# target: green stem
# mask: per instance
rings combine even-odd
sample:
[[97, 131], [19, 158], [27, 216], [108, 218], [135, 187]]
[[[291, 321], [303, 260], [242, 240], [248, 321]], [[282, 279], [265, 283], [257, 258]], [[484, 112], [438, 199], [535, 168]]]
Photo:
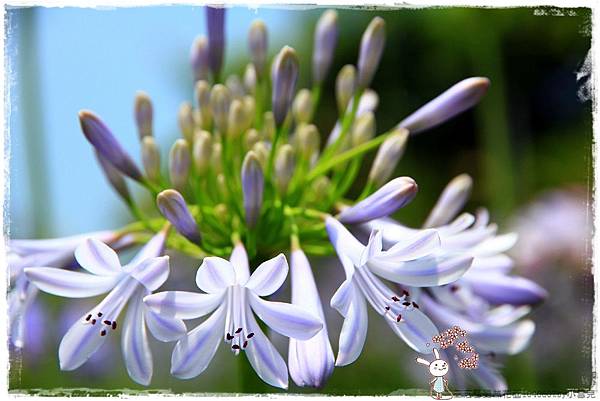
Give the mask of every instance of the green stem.
[[344, 163], [377, 147], [387, 139], [393, 132], [387, 132], [378, 136], [373, 139], [329, 159], [320, 165], [315, 166], [313, 170], [309, 172], [306, 177], [306, 181], [311, 181], [330, 170], [332, 168], [341, 163]]

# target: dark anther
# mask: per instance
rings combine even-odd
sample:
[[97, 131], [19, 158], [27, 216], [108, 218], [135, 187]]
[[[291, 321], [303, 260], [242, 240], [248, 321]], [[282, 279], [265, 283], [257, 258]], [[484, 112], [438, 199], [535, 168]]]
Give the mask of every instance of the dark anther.
[[396, 319], [397, 322], [400, 322], [402, 317], [401, 314], [399, 314]]
[[419, 307], [417, 303], [413, 302], [412, 301], [412, 305], [416, 308], [418, 309]]
[[451, 292], [455, 292], [458, 291], [459, 287], [456, 285], [451, 285], [450, 288]]
[[110, 326], [112, 323], [112, 322], [108, 320], [105, 320], [102, 322], [106, 325]]
[[104, 315], [100, 312], [99, 311], [97, 315], [99, 316], [97, 317], [101, 317]]
[[102, 330], [100, 334], [101, 336], [105, 336], [106, 334], [106, 330]]
[[112, 323], [112, 328], [114, 331], [117, 327], [117, 323], [118, 322], [114, 321]]
[[228, 333], [226, 335], [227, 340], [231, 340], [235, 337], [233, 336]]
[[391, 310], [390, 309], [390, 306], [386, 306], [385, 309], [387, 311]]
[[249, 333], [247, 337], [249, 339], [253, 337], [254, 335], [254, 333]]
[[402, 305], [406, 306], [410, 306], [412, 304], [410, 302], [406, 301], [407, 302], [403, 302]]
[[239, 334], [242, 330], [242, 328], [238, 328], [235, 332], [237, 334]]
[[91, 321], [92, 325], [95, 325], [96, 321], [96, 319], [92, 319]]
[[403, 290], [402, 293], [402, 295], [407, 297], [410, 296], [409, 292], [407, 290]]
[[90, 313], [86, 318], [85, 320], [88, 321], [90, 320], [92, 315]]
[[246, 348], [248, 344], [248, 341], [244, 341], [243, 346], [241, 347]]
[[393, 296], [390, 298], [395, 302], [397, 302], [401, 299], [397, 298], [399, 297]]
[[232, 344], [232, 349], [237, 350], [241, 349], [240, 348], [239, 345], [235, 344], [233, 346]]

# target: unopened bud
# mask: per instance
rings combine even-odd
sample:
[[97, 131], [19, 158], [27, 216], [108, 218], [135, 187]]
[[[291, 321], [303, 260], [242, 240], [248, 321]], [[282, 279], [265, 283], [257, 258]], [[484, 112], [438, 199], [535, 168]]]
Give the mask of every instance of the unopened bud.
[[145, 136], [142, 141], [142, 161], [146, 175], [149, 180], [153, 182], [158, 182], [160, 178], [160, 152], [155, 140], [153, 136]]
[[102, 121], [99, 117], [90, 111], [84, 110], [79, 112], [80, 125], [85, 137], [100, 155], [109, 162], [122, 173], [137, 181], [142, 181], [142, 174], [129, 155], [122, 147], [110, 130]]
[[472, 107], [480, 101], [490, 86], [490, 82], [488, 78], [480, 77], [472, 77], [459, 82], [434, 99], [429, 102], [407, 117], [397, 125], [399, 127], [406, 128], [413, 134], [432, 128], [448, 120]]
[[245, 125], [244, 129], [250, 128], [254, 122], [256, 111], [256, 102], [253, 96], [247, 95], [243, 97], [243, 101], [245, 118]]
[[201, 243], [201, 236], [196, 223], [182, 195], [178, 191], [171, 189], [167, 189], [158, 194], [156, 199], [157, 205], [161, 213], [175, 228], [177, 232], [193, 243], [200, 245]]
[[320, 135], [316, 126], [312, 124], [307, 124], [300, 127], [297, 132], [297, 136], [296, 143], [301, 153], [303, 158], [310, 160], [314, 154], [318, 153], [320, 148]]
[[210, 86], [207, 81], [201, 80], [196, 83], [195, 88], [195, 95], [196, 101], [201, 115], [202, 129], [208, 129], [208, 128], [212, 122], [212, 117], [210, 101], [211, 94], [211, 90]]
[[206, 9], [207, 27], [209, 51], [209, 62], [210, 68], [214, 76], [218, 75], [222, 67], [225, 42], [225, 25], [225, 9], [222, 7], [213, 7], [207, 6]]
[[385, 21], [379, 17], [375, 17], [370, 23], [363, 35], [361, 41], [358, 61], [357, 65], [358, 69], [358, 79], [357, 84], [359, 89], [365, 89], [369, 86], [378, 67], [385, 44]]
[[358, 118], [355, 123], [353, 127], [352, 136], [352, 145], [357, 146], [363, 143], [368, 141], [374, 137], [376, 128], [375, 115], [371, 112], [367, 112]]
[[276, 185], [279, 193], [282, 197], [287, 191], [288, 185], [294, 173], [295, 162], [294, 153], [292, 146], [288, 144], [284, 144], [279, 149], [275, 161], [275, 175]]
[[315, 31], [313, 57], [312, 63], [313, 69], [313, 81], [316, 85], [322, 83], [331, 65], [338, 37], [337, 16], [337, 12], [333, 10], [328, 10], [323, 13], [318, 22]]
[[411, 177], [399, 177], [392, 180], [383, 186], [374, 193], [351, 207], [345, 209], [338, 215], [337, 219], [341, 222], [347, 224], [354, 224], [361, 223], [388, 216], [407, 204], [414, 198], [418, 190], [416, 182]]
[[109, 162], [100, 154], [96, 151], [95, 153], [97, 160], [101, 167], [109, 183], [113, 188], [126, 203], [129, 204], [131, 203], [131, 197], [125, 180], [120, 172]]
[[174, 188], [181, 192], [184, 190], [189, 175], [190, 165], [190, 151], [188, 142], [182, 139], [177, 139], [171, 149], [169, 156], [169, 171], [171, 183]]
[[242, 189], [246, 223], [249, 228], [255, 227], [258, 221], [262, 204], [264, 185], [264, 178], [262, 169], [259, 161], [256, 155], [252, 150], [246, 154], [243, 163], [241, 173]]
[[247, 131], [245, 140], [246, 148], [247, 149], [252, 149], [254, 145], [260, 141], [261, 139], [261, 135], [256, 129], [252, 128]]
[[409, 134], [407, 130], [403, 129], [399, 129], [382, 143], [376, 155], [371, 169], [369, 175], [369, 180], [378, 186], [383, 185], [390, 177], [395, 169], [398, 162], [404, 152]]
[[245, 94], [244, 87], [240, 79], [237, 75], [230, 75], [226, 81], [226, 85], [229, 90], [231, 95], [233, 99], [241, 99]]
[[312, 114], [313, 104], [311, 93], [308, 89], [301, 89], [297, 94], [294, 100], [292, 108], [294, 118], [297, 124], [310, 122]]
[[184, 137], [190, 144], [193, 139], [193, 134], [195, 125], [192, 106], [189, 102], [185, 102], [180, 105], [178, 115], [178, 119], [179, 127]]
[[282, 125], [287, 115], [291, 105], [295, 89], [299, 71], [299, 63], [298, 58], [294, 49], [288, 46], [284, 46], [275, 59], [272, 66], [272, 108], [276, 126], [278, 127]]
[[252, 150], [255, 154], [256, 157], [263, 168], [266, 166], [266, 163], [268, 159], [270, 151], [270, 149], [265, 142], [261, 141], [259, 141], [253, 146]]
[[227, 134], [227, 126], [229, 115], [229, 110], [231, 102], [231, 96], [227, 87], [218, 83], [213, 88], [211, 92], [210, 101], [211, 109], [215, 124], [217, 129], [223, 134]]
[[221, 143], [217, 142], [213, 143], [212, 147], [211, 158], [211, 163], [213, 170], [216, 174], [222, 173], [222, 168], [223, 164], [222, 159], [222, 147]]
[[249, 32], [248, 41], [250, 56], [255, 68], [257, 74], [260, 78], [265, 71], [268, 45], [268, 38], [267, 29], [264, 23], [258, 19], [252, 22]]
[[238, 138], [241, 134], [245, 127], [246, 121], [246, 117], [243, 105], [241, 101], [235, 98], [231, 103], [229, 110], [229, 115], [227, 124], [228, 130], [227, 132], [230, 139], [234, 139]]
[[247, 93], [251, 94], [253, 97], [256, 94], [257, 76], [256, 70], [253, 64], [248, 64], [246, 67], [243, 78], [243, 82]]
[[204, 175], [207, 171], [211, 164], [212, 142], [211, 137], [209, 132], [205, 131], [197, 131], [194, 135], [194, 139], [192, 151], [192, 156], [196, 173], [200, 175]]
[[473, 183], [472, 178], [466, 174], [461, 174], [450, 181], [443, 191], [434, 207], [431, 211], [424, 225], [424, 228], [437, 227], [449, 223], [458, 213], [464, 206], [470, 195]]
[[191, 48], [190, 55], [190, 60], [195, 81], [202, 80], [207, 80], [209, 75], [209, 55], [208, 40], [206, 36], [198, 36], [194, 41]]
[[349, 103], [353, 96], [356, 89], [356, 70], [354, 66], [350, 65], [345, 65], [338, 74], [336, 81], [336, 97], [339, 115], [344, 115]]
[[139, 92], [136, 94], [134, 111], [136, 123], [140, 140], [146, 136], [152, 136], [152, 131], [153, 109], [151, 100], [149, 96], [144, 92]]

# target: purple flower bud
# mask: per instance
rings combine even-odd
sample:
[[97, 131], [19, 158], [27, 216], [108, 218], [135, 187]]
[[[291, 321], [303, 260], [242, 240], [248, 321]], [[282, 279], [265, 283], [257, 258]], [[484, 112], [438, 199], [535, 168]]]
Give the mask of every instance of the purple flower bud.
[[210, 105], [214, 122], [217, 128], [221, 134], [226, 135], [227, 133], [227, 126], [231, 101], [231, 95], [229, 89], [225, 86], [221, 84], [217, 84], [212, 89], [210, 96]]
[[207, 80], [209, 73], [209, 53], [208, 40], [206, 36], [198, 36], [194, 41], [191, 48], [190, 55], [190, 61], [195, 81], [203, 80]]
[[432, 128], [448, 120], [472, 107], [479, 102], [490, 86], [490, 82], [488, 78], [480, 77], [472, 77], [459, 82], [434, 99], [429, 102], [407, 117], [398, 124], [398, 127], [402, 127], [407, 129], [413, 134]]
[[243, 201], [244, 205], [246, 222], [249, 228], [253, 228], [257, 224], [260, 214], [260, 210], [262, 205], [264, 185], [264, 178], [261, 166], [257, 156], [253, 151], [249, 151], [244, 159], [241, 172], [243, 197]]
[[418, 189], [416, 182], [411, 177], [399, 177], [392, 180], [368, 197], [351, 207], [344, 209], [337, 218], [341, 222], [347, 224], [361, 223], [387, 216], [393, 213], [410, 202], [416, 194]]
[[323, 13], [318, 22], [315, 30], [313, 60], [313, 79], [314, 83], [319, 84], [323, 82], [331, 65], [338, 37], [337, 16], [337, 12], [333, 10], [328, 10]]
[[120, 172], [109, 162], [100, 154], [96, 151], [95, 153], [97, 160], [101, 167], [103, 171], [105, 176], [111, 185], [126, 203], [131, 203], [131, 197], [125, 180]]
[[370, 84], [379, 64], [385, 43], [385, 21], [379, 17], [374, 17], [362, 36], [358, 61], [358, 87], [365, 90]]
[[250, 56], [255, 69], [256, 74], [259, 78], [263, 76], [266, 66], [268, 43], [268, 38], [267, 29], [262, 20], [256, 20], [252, 22], [249, 32], [248, 41]]
[[449, 223], [464, 206], [470, 195], [473, 183], [472, 178], [466, 174], [461, 174], [450, 181], [445, 188], [433, 209], [431, 211], [424, 225], [424, 228], [437, 227]]
[[354, 66], [350, 65], [345, 65], [340, 71], [336, 79], [336, 97], [338, 108], [338, 112], [342, 115], [346, 110], [350, 100], [355, 93], [356, 85], [356, 70]]
[[277, 127], [282, 125], [290, 108], [293, 98], [299, 71], [299, 62], [295, 50], [289, 46], [285, 46], [278, 54], [273, 62], [272, 71], [272, 108], [275, 121]]
[[196, 223], [182, 195], [178, 191], [171, 189], [163, 191], [157, 195], [157, 205], [161, 213], [168, 221], [172, 223], [175, 228], [179, 233], [190, 241], [197, 244], [201, 244], [201, 236]]
[[214, 75], [218, 75], [222, 67], [225, 42], [224, 22], [225, 18], [225, 9], [222, 7], [206, 7], [207, 28], [208, 36], [209, 60], [210, 69]]
[[80, 125], [86, 138], [94, 147], [98, 153], [102, 155], [104, 159], [109, 162], [122, 173], [137, 181], [142, 181], [142, 174], [133, 161], [113, 135], [107, 126], [91, 111], [83, 110], [79, 112]]
[[169, 157], [169, 173], [171, 182], [174, 188], [180, 191], [183, 191], [187, 182], [191, 162], [189, 144], [183, 139], [176, 140], [171, 149]]
[[378, 150], [372, 165], [369, 175], [369, 180], [379, 186], [383, 185], [389, 178], [392, 174], [399, 160], [402, 156], [404, 152], [409, 134], [409, 132], [405, 129], [399, 129], [385, 140]]
[[142, 92], [137, 92], [135, 100], [135, 118], [139, 134], [140, 140], [147, 136], [152, 136], [152, 128], [153, 110], [152, 103], [150, 97], [146, 93]]

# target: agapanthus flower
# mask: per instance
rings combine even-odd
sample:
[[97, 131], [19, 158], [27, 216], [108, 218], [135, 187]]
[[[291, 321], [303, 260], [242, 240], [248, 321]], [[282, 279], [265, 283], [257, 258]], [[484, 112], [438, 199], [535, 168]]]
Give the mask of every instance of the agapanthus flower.
[[11, 285], [8, 296], [8, 307], [10, 334], [11, 343], [16, 347], [20, 348], [24, 346], [25, 330], [25, 315], [30, 305], [34, 302], [38, 289], [30, 283], [23, 272], [23, 268], [39, 266], [51, 266], [59, 268], [67, 268], [75, 265], [74, 254], [75, 249], [87, 238], [94, 238], [111, 244], [116, 248], [124, 248], [132, 243], [132, 238], [128, 236], [123, 236], [111, 231], [100, 231], [60, 238], [32, 240], [12, 239], [8, 241], [8, 268]]
[[323, 326], [321, 319], [292, 304], [262, 300], [278, 290], [286, 279], [289, 269], [285, 256], [281, 254], [261, 264], [250, 274], [247, 254], [242, 244], [238, 244], [232, 253], [230, 261], [216, 257], [206, 257], [196, 273], [196, 285], [205, 293], [194, 293], [182, 291], [167, 291], [148, 296], [143, 300], [149, 308], [160, 315], [183, 319], [192, 319], [211, 314], [206, 320], [178, 341], [172, 355], [171, 373], [178, 378], [189, 379], [201, 374], [208, 366], [222, 341], [228, 343], [235, 356], [243, 351], [259, 377], [267, 383], [277, 387], [288, 388], [288, 376], [286, 364], [256, 321], [255, 314], [270, 328], [287, 337], [303, 340], [311, 339]]
[[[60, 270], [50, 262], [27, 264], [27, 277], [44, 291], [67, 297], [88, 297], [108, 292], [107, 297], [70, 329], [61, 342], [59, 357], [62, 369], [72, 370], [84, 363], [117, 328], [117, 318], [128, 303], [121, 346], [130, 376], [139, 383], [149, 384], [152, 367], [145, 326], [161, 341], [178, 340], [172, 355], [171, 373], [178, 378], [194, 378], [208, 367], [223, 337], [235, 354], [244, 352], [259, 377], [272, 386], [288, 388], [288, 368], [257, 322], [255, 315], [273, 330], [289, 338], [288, 358], [292, 380], [300, 386], [322, 387], [333, 371], [333, 354], [313, 269], [319, 268], [308, 257], [333, 254], [332, 244], [347, 276], [330, 303], [345, 317], [335, 365], [347, 365], [359, 358], [368, 328], [367, 302], [403, 341], [418, 353], [432, 352], [431, 338], [450, 320], [465, 319], [481, 346], [510, 352], [521, 349], [527, 341], [510, 344], [513, 326], [532, 327], [518, 321], [526, 305], [543, 298], [543, 291], [528, 281], [506, 274], [512, 263], [503, 253], [515, 238], [495, 235], [496, 229], [482, 213], [476, 218], [466, 213], [451, 221], [462, 207], [471, 179], [461, 178], [446, 192], [422, 229], [407, 228], [387, 217], [416, 197], [418, 185], [411, 177], [394, 177], [394, 170], [412, 135], [438, 125], [479, 103], [491, 84], [486, 77], [471, 77], [460, 81], [421, 108], [379, 134], [374, 112], [381, 100], [372, 87], [385, 46], [385, 20], [376, 16], [367, 26], [357, 50], [356, 65], [345, 65], [337, 74], [335, 86], [336, 124], [326, 140], [315, 120], [321, 110], [322, 90], [334, 61], [338, 36], [338, 14], [326, 11], [315, 30], [310, 89], [297, 87], [306, 73], [294, 47], [285, 45], [269, 60], [269, 32], [261, 20], [251, 23], [248, 40], [250, 58], [242, 76], [222, 77], [225, 36], [225, 8], [207, 7], [207, 36], [195, 40], [191, 54], [194, 102], [183, 102], [177, 114], [181, 135], [170, 148], [167, 171], [161, 171], [161, 154], [152, 121], [154, 111], [149, 94], [137, 92], [133, 108], [144, 168], [140, 168], [100, 117], [89, 111], [79, 112], [81, 126], [109, 182], [126, 203], [135, 220], [118, 231], [137, 244], [146, 244], [141, 253], [123, 268], [113, 250], [96, 240], [87, 240], [76, 251], [77, 262], [90, 273]], [[149, 295], [166, 281], [169, 268], [162, 246], [202, 261], [195, 278], [202, 293], [170, 291]], [[292, 243], [292, 304], [263, 300], [280, 288], [289, 270], [283, 253]], [[366, 153], [377, 150], [363, 193], [352, 201], [346, 194], [359, 176]], [[125, 180], [132, 179], [156, 199], [155, 211], [142, 210]], [[453, 300], [462, 291], [447, 290], [453, 286], [467, 290], [485, 306], [474, 316]], [[23, 277], [17, 284], [16, 310], [25, 308], [35, 292]], [[207, 317], [188, 334], [181, 320]], [[369, 235], [367, 246], [355, 238], [349, 229]], [[496, 327], [509, 336], [499, 340], [488, 326]], [[441, 314], [429, 306], [441, 302], [449, 311]], [[167, 234], [160, 230], [167, 222], [176, 228]], [[530, 336], [530, 330], [516, 329], [521, 339]], [[35, 258], [37, 251], [28, 250], [23, 257]], [[250, 275], [250, 260], [258, 266]]]
[[[67, 332], [60, 343], [59, 352], [60, 366], [62, 370], [74, 370], [86, 362], [102, 345], [108, 337], [120, 326], [122, 331], [121, 342], [123, 356], [128, 373], [133, 380], [146, 386], [151, 382], [153, 368], [152, 357], [146, 331], [146, 325], [159, 341], [172, 341], [182, 336], [187, 329], [181, 320], [156, 314], [146, 309], [142, 302], [143, 297], [160, 287], [166, 280], [169, 274], [168, 256], [162, 256], [166, 235], [166, 231], [161, 231], [151, 239], [129, 264], [121, 266], [118, 255], [107, 245], [96, 239], [87, 239], [75, 251], [75, 259], [87, 272], [71, 271], [48, 267], [32, 267], [24, 269], [26, 277], [41, 290], [54, 295], [70, 298], [84, 298], [109, 293], [99, 304], [81, 317]], [[127, 304], [127, 311], [123, 323], [118, 318]]]
[[[517, 239], [515, 234], [496, 235], [497, 226], [489, 223], [489, 215], [483, 208], [475, 216], [464, 213], [456, 217], [467, 200], [472, 184], [470, 177], [463, 175], [451, 181], [443, 192], [426, 221], [428, 227], [434, 226], [440, 237], [440, 253], [447, 255], [468, 254], [473, 256], [472, 266], [461, 278], [447, 285], [425, 288], [414, 295], [441, 331], [457, 325], [467, 331], [474, 347], [481, 352], [478, 369], [464, 371], [457, 366], [451, 370], [457, 378], [456, 385], [464, 389], [467, 384], [458, 372], [468, 372], [482, 388], [497, 391], [506, 391], [506, 383], [498, 371], [498, 357], [504, 354], [512, 355], [520, 352], [527, 346], [535, 327], [531, 320], [519, 320], [531, 310], [531, 306], [544, 300], [546, 291], [530, 280], [509, 274], [514, 262], [505, 254], [515, 243]], [[374, 230], [382, 230], [384, 247], [392, 247], [396, 243], [428, 230], [410, 228], [388, 218], [374, 220], [361, 226], [364, 233]]]

